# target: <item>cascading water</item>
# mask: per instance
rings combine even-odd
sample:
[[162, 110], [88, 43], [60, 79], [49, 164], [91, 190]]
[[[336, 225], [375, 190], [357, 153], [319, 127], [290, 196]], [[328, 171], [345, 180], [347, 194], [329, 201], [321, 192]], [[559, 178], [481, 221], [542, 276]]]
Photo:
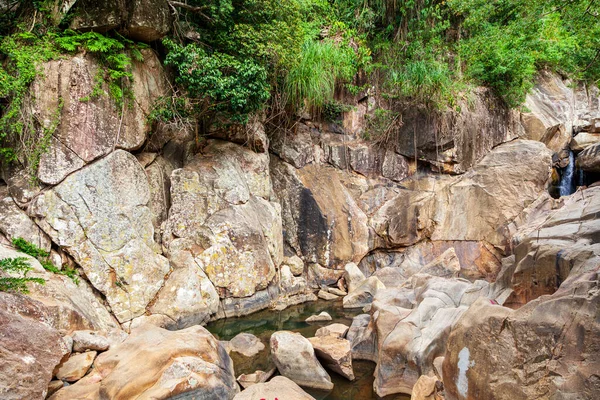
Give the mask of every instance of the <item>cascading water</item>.
[[569, 151], [569, 162], [567, 166], [563, 169], [560, 181], [559, 188], [559, 195], [564, 196], [569, 195], [575, 192], [574, 176], [575, 168], [575, 159], [573, 151]]

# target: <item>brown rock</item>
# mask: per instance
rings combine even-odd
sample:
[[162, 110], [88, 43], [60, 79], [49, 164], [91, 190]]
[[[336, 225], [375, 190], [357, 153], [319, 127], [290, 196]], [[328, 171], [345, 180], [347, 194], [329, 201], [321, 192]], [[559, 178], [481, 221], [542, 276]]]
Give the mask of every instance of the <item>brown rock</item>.
[[81, 379], [88, 371], [97, 355], [95, 351], [88, 352], [71, 355], [68, 360], [60, 365], [55, 375], [59, 380], [70, 382], [75, 382]]
[[315, 350], [315, 353], [322, 362], [325, 367], [341, 375], [351, 381], [355, 379], [352, 367], [351, 343], [347, 340], [330, 335], [309, 338], [309, 340]]
[[439, 381], [434, 377], [423, 375], [421, 375], [417, 381], [413, 389], [411, 396], [411, 400], [444, 400], [440, 390], [443, 386], [440, 381]]
[[243, 374], [238, 377], [237, 380], [244, 389], [245, 389], [253, 385], [266, 382], [275, 372], [276, 368], [272, 368], [272, 369], [266, 372], [258, 370], [251, 374]]
[[252, 386], [246, 389], [234, 397], [234, 400], [245, 400], [268, 399], [273, 399], [277, 398], [283, 400], [315, 400], [313, 397], [306, 393], [293, 381], [283, 376], [277, 376], [267, 383], [260, 383]]
[[349, 329], [347, 325], [336, 323], [318, 329], [315, 334], [316, 337], [327, 336], [333, 336], [339, 338], [344, 338]]
[[576, 167], [585, 171], [594, 172], [600, 172], [600, 143], [590, 146], [577, 155], [576, 162]]
[[71, 336], [73, 340], [73, 350], [76, 352], [82, 352], [90, 350], [103, 351], [107, 350], [110, 346], [109, 340], [104, 336], [93, 331], [74, 331]]

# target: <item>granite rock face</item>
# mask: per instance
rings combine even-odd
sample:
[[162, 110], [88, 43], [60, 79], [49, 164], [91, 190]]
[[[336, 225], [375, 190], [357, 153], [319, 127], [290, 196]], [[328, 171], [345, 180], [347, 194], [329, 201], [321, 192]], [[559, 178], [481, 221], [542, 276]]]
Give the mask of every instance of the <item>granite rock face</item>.
[[[148, 204], [150, 199], [149, 186], [143, 169], [132, 154], [119, 150], [71, 175], [60, 184], [35, 199], [30, 210], [38, 225], [59, 245], [64, 248], [83, 269], [91, 284], [105, 296], [119, 322], [125, 322], [144, 313], [146, 307], [160, 289], [169, 270], [169, 262], [160, 254], [160, 249], [153, 239], [153, 230], [151, 214]], [[124, 174], [129, 179], [123, 180]]]

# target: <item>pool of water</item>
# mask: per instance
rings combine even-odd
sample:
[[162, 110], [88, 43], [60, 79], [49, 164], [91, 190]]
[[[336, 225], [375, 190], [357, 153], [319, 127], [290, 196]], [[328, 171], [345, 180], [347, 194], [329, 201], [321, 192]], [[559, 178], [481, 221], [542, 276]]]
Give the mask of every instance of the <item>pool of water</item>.
[[[363, 312], [359, 309], [355, 310], [343, 310], [341, 301], [319, 301], [307, 303], [289, 307], [283, 311], [265, 310], [243, 317], [218, 320], [210, 323], [205, 327], [220, 340], [229, 340], [238, 334], [243, 332], [255, 334], [265, 345], [265, 349], [256, 356], [248, 359], [234, 352], [230, 353], [234, 363], [236, 376], [246, 373], [251, 373], [257, 370], [267, 371], [274, 367], [269, 350], [269, 340], [272, 333], [279, 330], [287, 330], [301, 333], [306, 338], [313, 337], [318, 328], [333, 323], [341, 323], [351, 326], [353, 317]], [[356, 378], [354, 381], [350, 381], [328, 370], [334, 384], [334, 389], [326, 393], [307, 390], [311, 395], [320, 400], [364, 400], [381, 399], [373, 392], [373, 373], [376, 365], [370, 361], [354, 360], [353, 367]], [[328, 312], [332, 317], [332, 321], [317, 323], [306, 323], [305, 318], [323, 311]], [[385, 400], [408, 400], [411, 396], [401, 395], [384, 397]]]

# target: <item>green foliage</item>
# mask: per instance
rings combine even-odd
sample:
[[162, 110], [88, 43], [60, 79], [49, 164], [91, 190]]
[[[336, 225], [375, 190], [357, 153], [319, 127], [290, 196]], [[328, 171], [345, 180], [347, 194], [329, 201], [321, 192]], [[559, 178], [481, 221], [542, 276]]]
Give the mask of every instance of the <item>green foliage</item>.
[[363, 134], [363, 138], [367, 140], [372, 140], [376, 142], [385, 143], [396, 133], [395, 131], [398, 127], [398, 121], [401, 115], [397, 112], [381, 108], [377, 108], [372, 115], [368, 117], [366, 129]]
[[324, 120], [332, 122], [340, 122], [342, 115], [342, 113], [351, 111], [352, 107], [351, 105], [344, 104], [336, 101], [324, 103], [322, 111], [322, 116]]
[[[0, 68], [0, 98], [7, 99], [7, 105], [3, 107], [0, 119], [0, 154], [8, 161], [17, 161], [18, 155], [23, 154], [32, 175], [36, 172], [40, 156], [47, 150], [51, 136], [58, 127], [63, 104], [61, 99], [49, 126], [42, 126], [30, 112], [31, 106], [27, 104], [29, 87], [35, 78], [43, 74], [42, 67], [45, 62], [60, 58], [63, 54], [83, 51], [95, 55], [102, 65], [95, 78], [95, 85], [90, 96], [80, 100], [84, 101], [103, 95], [108, 95], [113, 98], [119, 110], [123, 108], [127, 99], [132, 99], [132, 93], [129, 88], [133, 78], [131, 71], [132, 59], [143, 60], [140, 49], [144, 47], [118, 35], [111, 37], [94, 32], [79, 33], [69, 30], [59, 33], [49, 32], [39, 35], [28, 32], [18, 32], [5, 37], [0, 42], [0, 56], [7, 60]], [[103, 88], [105, 83], [109, 89], [107, 94]]]
[[356, 52], [348, 45], [348, 41], [337, 42], [331, 38], [322, 40], [307, 40], [304, 45], [299, 62], [291, 68], [287, 76], [285, 89], [289, 96], [290, 102], [297, 107], [304, 105], [311, 109], [319, 110], [327, 103], [332, 102], [336, 85], [350, 82], [358, 70], [360, 61]]
[[185, 88], [188, 96], [192, 102], [195, 115], [212, 118], [224, 115], [236, 122], [246, 123], [249, 114], [260, 109], [268, 99], [270, 95], [266, 68], [251, 60], [243, 62], [230, 55], [216, 52], [208, 53], [200, 46], [193, 44], [182, 46], [166, 39], [165, 45], [170, 49], [164, 64], [174, 66], [177, 72], [176, 83]]
[[7, 258], [0, 260], [0, 270], [8, 274], [20, 275], [16, 277], [12, 276], [6, 276], [0, 277], [0, 291], [5, 292], [28, 293], [29, 291], [27, 284], [30, 283], [44, 284], [45, 280], [41, 278], [37, 278], [27, 277], [27, 274], [33, 269], [28, 263], [26, 257], [18, 257], [16, 258]]
[[64, 275], [70, 278], [76, 284], [80, 283], [77, 273], [74, 269], [66, 268], [64, 265], [62, 270], [57, 268], [49, 259], [49, 253], [34, 244], [29, 242], [22, 238], [14, 238], [12, 242], [16, 249], [35, 258], [39, 261], [43, 268], [50, 272], [57, 274]]

